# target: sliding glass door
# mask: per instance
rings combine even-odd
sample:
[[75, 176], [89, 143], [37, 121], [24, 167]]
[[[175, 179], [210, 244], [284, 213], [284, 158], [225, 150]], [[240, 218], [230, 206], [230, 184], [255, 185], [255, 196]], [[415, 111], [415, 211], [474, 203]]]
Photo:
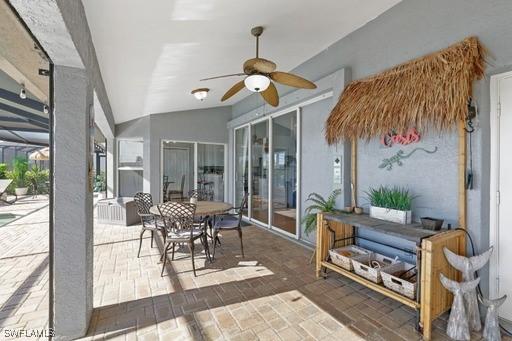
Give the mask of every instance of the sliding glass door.
[[251, 125], [251, 175], [252, 187], [250, 195], [251, 203], [251, 218], [265, 224], [268, 224], [268, 211], [269, 207], [268, 203], [269, 195], [269, 121], [267, 120]]
[[181, 200], [188, 200], [192, 190], [197, 190], [199, 200], [216, 201], [225, 202], [225, 159], [226, 146], [223, 144], [192, 142], [172, 141], [162, 141], [161, 176], [162, 174], [161, 190], [162, 200], [172, 201]]
[[199, 191], [202, 192], [204, 197], [210, 200], [224, 202], [224, 196], [224, 145], [207, 144], [197, 143], [197, 170], [198, 178], [197, 183]]
[[294, 111], [287, 114], [282, 115], [272, 119], [272, 196], [272, 226], [280, 229], [290, 234], [295, 235], [297, 226], [296, 221], [296, 214], [297, 189], [298, 185], [297, 176], [297, 113]]
[[[235, 201], [234, 203], [237, 207], [241, 202], [245, 193], [249, 192], [248, 184], [249, 186], [249, 125], [235, 130], [235, 155], [234, 159], [235, 165], [234, 179]], [[248, 208], [245, 208], [243, 215], [248, 216]]]
[[165, 196], [168, 200], [179, 200], [187, 197], [190, 190], [194, 189], [194, 143], [174, 142], [164, 142], [163, 147], [163, 185], [162, 192], [166, 191]]
[[300, 116], [298, 110], [283, 112], [241, 127], [234, 130], [234, 200], [237, 205], [245, 192], [249, 191], [249, 199], [248, 210], [244, 215], [255, 222], [291, 236], [298, 238], [298, 218], [300, 191], [299, 175], [300, 153]]

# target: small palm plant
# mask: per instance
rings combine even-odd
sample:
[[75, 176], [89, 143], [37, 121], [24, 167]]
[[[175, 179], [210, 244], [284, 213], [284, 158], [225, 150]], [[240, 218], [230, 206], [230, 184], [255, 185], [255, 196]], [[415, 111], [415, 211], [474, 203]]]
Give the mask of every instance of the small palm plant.
[[303, 224], [305, 224], [305, 232], [308, 236], [316, 227], [317, 219], [317, 213], [322, 212], [339, 213], [343, 212], [340, 210], [335, 208], [336, 200], [341, 193], [341, 189], [336, 189], [329, 195], [327, 199], [317, 193], [310, 193], [307, 198], [305, 202], [311, 202], [311, 205], [304, 210], [306, 214], [302, 221]]

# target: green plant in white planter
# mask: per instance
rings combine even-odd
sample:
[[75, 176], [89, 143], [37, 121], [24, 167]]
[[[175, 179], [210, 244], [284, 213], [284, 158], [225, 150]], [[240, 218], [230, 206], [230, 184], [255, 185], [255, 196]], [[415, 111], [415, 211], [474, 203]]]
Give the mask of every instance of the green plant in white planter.
[[410, 224], [412, 220], [412, 211], [411, 213], [412, 202], [415, 197], [410, 194], [409, 190], [405, 188], [381, 186], [378, 189], [371, 188], [366, 193], [371, 205], [370, 208], [370, 216], [375, 218], [389, 221], [404, 224]]
[[12, 170], [7, 172], [7, 177], [13, 180], [14, 190], [16, 195], [19, 196], [26, 195], [28, 191], [28, 187], [26, 185], [26, 173], [28, 169], [28, 160], [23, 157], [16, 157], [13, 161], [12, 166]]

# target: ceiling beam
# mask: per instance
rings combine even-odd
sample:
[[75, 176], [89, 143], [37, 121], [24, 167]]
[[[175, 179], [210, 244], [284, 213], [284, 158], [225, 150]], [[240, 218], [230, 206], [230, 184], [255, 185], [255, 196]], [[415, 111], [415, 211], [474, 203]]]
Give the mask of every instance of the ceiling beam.
[[2, 102], [0, 102], [0, 110], [3, 110], [18, 116], [38, 122], [43, 123], [49, 125], [49, 119], [45, 117], [28, 112], [20, 108], [12, 106]]
[[34, 110], [42, 112], [44, 104], [44, 103], [38, 101], [27, 97], [27, 98], [24, 99], [20, 98], [19, 93], [15, 93], [4, 89], [0, 89], [0, 98], [2, 98], [11, 102], [30, 108]]
[[49, 126], [47, 124], [36, 121], [30, 120], [31, 119], [26, 119], [15, 117], [4, 117], [0, 116], [0, 122], [8, 122], [21, 123], [25, 123], [29, 124], [48, 130], [49, 128]]
[[[10, 132], [24, 132], [43, 133], [48, 133], [48, 129], [44, 129], [27, 127], [8, 127], [0, 124], [0, 131], [2, 130], [6, 130]], [[2, 140], [1, 137], [0, 140]]]
[[[2, 141], [14, 143], [25, 144], [37, 146], [46, 147], [50, 145], [47, 143], [43, 143], [31, 141], [25, 142], [24, 141], [15, 139], [2, 137], [0, 140]], [[7, 148], [11, 146], [9, 146], [1, 146], [0, 148]]]
[[[23, 141], [25, 142], [23, 143], [28, 143], [29, 141], [23, 137], [9, 129], [5, 127], [1, 126], [0, 125], [0, 129], [2, 129], [8, 132], [13, 135], [17, 138]], [[15, 148], [15, 152], [17, 149], [18, 148]]]

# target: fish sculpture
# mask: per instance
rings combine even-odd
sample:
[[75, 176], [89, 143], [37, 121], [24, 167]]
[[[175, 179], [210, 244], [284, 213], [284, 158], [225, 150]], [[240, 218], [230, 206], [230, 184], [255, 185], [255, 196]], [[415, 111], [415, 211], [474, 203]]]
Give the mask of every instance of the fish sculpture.
[[453, 304], [452, 305], [447, 327], [447, 334], [451, 339], [465, 341], [470, 339], [470, 331], [463, 298], [464, 293], [474, 290], [480, 281], [480, 278], [467, 282], [460, 282], [454, 281], [448, 278], [441, 273], [440, 276], [440, 280], [445, 288], [454, 294]]
[[[492, 247], [480, 255], [471, 257], [465, 257], [454, 253], [445, 247], [444, 252], [446, 258], [451, 265], [462, 273], [463, 281], [467, 282], [475, 279], [475, 272], [482, 268], [489, 260], [493, 250]], [[464, 299], [469, 322], [470, 329], [473, 331], [480, 331], [482, 327], [481, 323], [480, 314], [478, 307], [478, 300], [476, 290], [472, 290], [464, 294]]]
[[483, 332], [483, 336], [485, 340], [490, 341], [500, 341], [501, 339], [500, 327], [499, 322], [497, 309], [506, 301], [507, 295], [505, 295], [498, 299], [490, 300], [479, 296], [478, 298], [483, 305], [487, 307], [487, 312], [485, 322], [485, 326]]

